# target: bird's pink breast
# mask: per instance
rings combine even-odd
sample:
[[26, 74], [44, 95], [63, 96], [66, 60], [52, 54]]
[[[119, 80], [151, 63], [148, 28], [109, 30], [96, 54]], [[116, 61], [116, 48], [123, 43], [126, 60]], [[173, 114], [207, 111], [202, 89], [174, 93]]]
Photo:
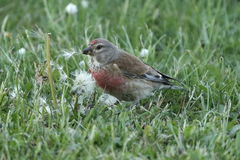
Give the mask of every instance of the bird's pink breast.
[[115, 75], [106, 70], [103, 69], [96, 72], [94, 71], [91, 71], [92, 75], [96, 81], [97, 85], [102, 88], [106, 90], [111, 92], [112, 91], [122, 89], [120, 88], [123, 83], [124, 85], [124, 79], [119, 75]]

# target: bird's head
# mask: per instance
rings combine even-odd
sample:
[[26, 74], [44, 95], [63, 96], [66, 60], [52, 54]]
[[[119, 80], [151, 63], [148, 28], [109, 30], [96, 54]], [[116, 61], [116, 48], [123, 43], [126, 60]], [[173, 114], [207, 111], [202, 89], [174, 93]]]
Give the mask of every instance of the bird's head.
[[99, 63], [104, 64], [108, 63], [117, 58], [120, 51], [116, 46], [107, 40], [106, 39], [98, 38], [99, 39], [92, 40], [87, 48], [83, 49], [83, 54], [89, 55], [95, 58]]

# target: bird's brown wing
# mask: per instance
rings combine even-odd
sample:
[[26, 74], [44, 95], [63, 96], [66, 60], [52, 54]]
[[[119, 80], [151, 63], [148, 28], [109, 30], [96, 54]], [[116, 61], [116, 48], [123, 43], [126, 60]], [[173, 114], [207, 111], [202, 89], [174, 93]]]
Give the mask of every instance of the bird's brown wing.
[[120, 57], [117, 60], [113, 61], [114, 65], [115, 63], [124, 75], [130, 78], [139, 78], [154, 82], [158, 83], [162, 83], [166, 85], [171, 85], [169, 81], [169, 79], [173, 79], [172, 78], [164, 74], [163, 74], [155, 69], [142, 62], [141, 60], [134, 56], [126, 53], [122, 53]]
[[120, 57], [119, 55], [119, 58], [113, 61], [112, 63], [117, 64], [117, 65], [122, 71], [138, 75], [141, 75], [145, 73], [149, 70], [149, 67], [146, 65], [140, 60], [136, 57], [132, 55], [126, 53], [122, 53]]

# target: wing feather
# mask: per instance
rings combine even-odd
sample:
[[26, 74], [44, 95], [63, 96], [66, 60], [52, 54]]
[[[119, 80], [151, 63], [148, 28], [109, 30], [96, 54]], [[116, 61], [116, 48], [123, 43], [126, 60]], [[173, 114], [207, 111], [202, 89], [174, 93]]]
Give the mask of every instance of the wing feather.
[[174, 79], [162, 73], [142, 62], [141, 60], [134, 56], [123, 52], [120, 57], [116, 60], [112, 62], [112, 63], [116, 64], [121, 71], [126, 77], [131, 78], [138, 78], [143, 79], [157, 83], [162, 83], [166, 85], [171, 85], [170, 81], [168, 81]]

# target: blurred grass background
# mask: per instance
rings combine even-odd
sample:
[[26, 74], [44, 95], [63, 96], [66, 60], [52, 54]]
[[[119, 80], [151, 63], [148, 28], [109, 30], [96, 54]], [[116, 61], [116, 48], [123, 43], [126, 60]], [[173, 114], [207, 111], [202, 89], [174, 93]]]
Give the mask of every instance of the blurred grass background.
[[[1, 27], [0, 42], [0, 152], [0, 159], [44, 159], [239, 159], [240, 137], [239, 126], [240, 98], [240, 87], [239, 82], [240, 74], [240, 2], [236, 0], [201, 0], [181, 0], [127, 0], [123, 1], [101, 0], [89, 0], [87, 8], [82, 6], [82, 0], [69, 1], [25, 0], [0, 0], [0, 23]], [[82, 60], [87, 63], [88, 59], [80, 54], [89, 41], [98, 37], [106, 38], [115, 43], [125, 50], [139, 56], [140, 49], [147, 48], [150, 52], [149, 56], [142, 58], [145, 62], [170, 75], [184, 82], [190, 88], [189, 92], [173, 91], [162, 91], [143, 101], [141, 106], [135, 108], [124, 103], [111, 107], [97, 103], [97, 99], [101, 94], [101, 90], [96, 90], [95, 96], [89, 95], [82, 104], [73, 106], [76, 96], [72, 93], [73, 79], [72, 73], [78, 70], [88, 70], [87, 65], [82, 66], [78, 65]], [[46, 76], [45, 70], [44, 33], [52, 33], [51, 51], [53, 64], [61, 66], [68, 77], [66, 81], [61, 81], [61, 74], [58, 68], [53, 66], [53, 73], [59, 108], [52, 108], [50, 89], [48, 83], [38, 84], [38, 79]], [[74, 15], [65, 14], [65, 7], [71, 2], [78, 6], [78, 12]], [[77, 52], [68, 59], [62, 56], [65, 50]], [[49, 106], [52, 112], [40, 112], [39, 108]], [[25, 48], [27, 52], [23, 55], [18, 53], [20, 48]], [[46, 103], [42, 104], [41, 98], [46, 98]], [[78, 110], [84, 110], [81, 114]]]

